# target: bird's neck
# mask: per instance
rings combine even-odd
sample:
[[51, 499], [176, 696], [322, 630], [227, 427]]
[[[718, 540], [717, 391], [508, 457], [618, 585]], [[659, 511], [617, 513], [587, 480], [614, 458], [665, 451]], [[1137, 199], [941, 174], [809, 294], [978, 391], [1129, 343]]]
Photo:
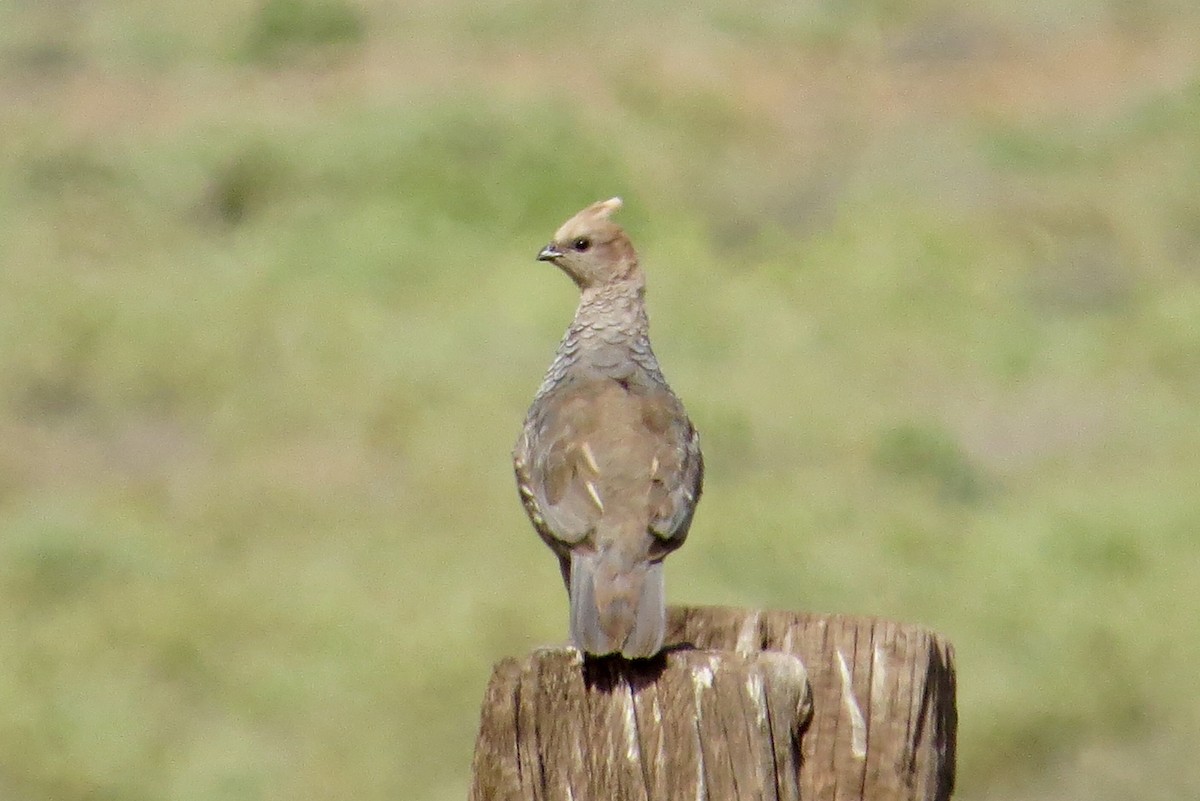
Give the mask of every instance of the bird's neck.
[[584, 289], [581, 296], [569, 333], [591, 332], [604, 335], [605, 339], [611, 342], [616, 338], [626, 338], [633, 340], [647, 337], [649, 325], [644, 302], [644, 283], [640, 281], [622, 281]]
[[584, 289], [574, 320], [562, 340], [537, 395], [539, 399], [575, 376], [604, 376], [622, 380], [637, 379], [666, 386], [649, 341], [648, 322], [643, 301], [644, 287], [642, 283], [623, 282]]

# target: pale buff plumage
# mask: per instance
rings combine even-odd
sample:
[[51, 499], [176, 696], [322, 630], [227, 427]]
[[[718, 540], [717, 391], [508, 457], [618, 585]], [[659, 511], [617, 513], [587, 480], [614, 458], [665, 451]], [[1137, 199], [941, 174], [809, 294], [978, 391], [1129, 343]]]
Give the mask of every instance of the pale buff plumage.
[[571, 277], [581, 291], [580, 304], [529, 411], [513, 457], [521, 499], [539, 535], [557, 555], [570, 596], [570, 631], [575, 646], [592, 655], [620, 653], [629, 658], [650, 657], [661, 649], [665, 632], [665, 600], [662, 559], [684, 542], [702, 486], [703, 466], [698, 437], [679, 401], [664, 379], [650, 345], [644, 302], [645, 279], [629, 237], [610, 218], [622, 203], [616, 198], [589, 206], [563, 224], [537, 258], [553, 263]]

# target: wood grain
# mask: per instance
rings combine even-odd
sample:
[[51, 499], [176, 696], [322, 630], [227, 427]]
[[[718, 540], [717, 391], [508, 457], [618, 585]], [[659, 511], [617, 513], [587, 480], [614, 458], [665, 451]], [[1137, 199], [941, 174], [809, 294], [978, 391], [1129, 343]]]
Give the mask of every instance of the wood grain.
[[485, 695], [473, 768], [472, 801], [555, 801], [687, 799], [722, 801], [817, 799], [948, 799], [953, 788], [955, 727], [952, 650], [926, 629], [875, 619], [703, 607], [670, 609], [667, 651], [652, 660], [584, 659], [573, 649], [542, 649], [521, 660], [509, 659], [497, 664]]

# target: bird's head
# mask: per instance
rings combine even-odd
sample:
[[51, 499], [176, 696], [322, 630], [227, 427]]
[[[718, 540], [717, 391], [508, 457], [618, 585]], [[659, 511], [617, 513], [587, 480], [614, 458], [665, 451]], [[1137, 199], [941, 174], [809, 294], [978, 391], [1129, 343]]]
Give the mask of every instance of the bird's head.
[[553, 240], [540, 251], [537, 258], [554, 264], [571, 277], [581, 290], [618, 282], [642, 279], [636, 253], [623, 229], [611, 220], [611, 215], [623, 206], [619, 197], [591, 204], [564, 223], [555, 234]]

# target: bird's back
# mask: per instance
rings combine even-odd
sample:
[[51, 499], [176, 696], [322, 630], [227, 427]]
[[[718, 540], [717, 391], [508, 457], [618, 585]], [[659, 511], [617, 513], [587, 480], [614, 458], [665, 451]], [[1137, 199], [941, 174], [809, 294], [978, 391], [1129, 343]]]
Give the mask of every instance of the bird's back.
[[553, 530], [556, 519], [565, 523], [551, 534], [568, 541], [585, 538], [601, 519], [636, 518], [649, 538], [649, 524], [663, 504], [667, 478], [678, 472], [688, 444], [691, 429], [677, 399], [668, 389], [646, 381], [592, 377], [566, 381], [543, 396], [542, 402], [529, 419], [518, 447], [517, 460], [528, 463], [529, 483], [553, 511], [548, 520]]

